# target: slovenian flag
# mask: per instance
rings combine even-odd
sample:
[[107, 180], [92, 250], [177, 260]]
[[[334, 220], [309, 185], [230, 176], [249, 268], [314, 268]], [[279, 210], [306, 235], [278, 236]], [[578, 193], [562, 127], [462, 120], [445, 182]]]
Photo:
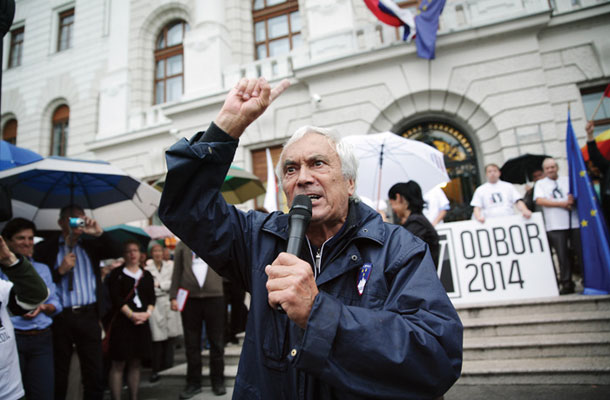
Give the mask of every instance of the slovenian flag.
[[404, 26], [403, 40], [410, 42], [415, 35], [416, 32], [415, 27], [415, 21], [413, 15], [410, 10], [401, 8], [392, 0], [363, 0], [367, 6], [380, 21], [389, 25], [398, 27], [400, 26]]

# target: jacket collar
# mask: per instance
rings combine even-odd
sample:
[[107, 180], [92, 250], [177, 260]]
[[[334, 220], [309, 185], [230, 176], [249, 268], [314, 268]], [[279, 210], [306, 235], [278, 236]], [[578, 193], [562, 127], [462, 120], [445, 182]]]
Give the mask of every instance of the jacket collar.
[[[385, 241], [386, 235], [383, 221], [377, 212], [357, 199], [350, 201], [348, 216], [345, 223], [349, 225], [347, 229], [351, 232], [352, 229], [357, 229], [355, 233], [346, 237], [350, 240], [359, 239], [367, 239], [375, 241], [382, 245]], [[262, 230], [273, 234], [286, 241], [287, 241], [289, 233], [289, 214], [285, 214], [280, 212], [275, 212], [268, 215], [262, 226]], [[345, 225], [339, 232], [343, 232]]]
[[[377, 212], [358, 200], [350, 200], [348, 215], [345, 225], [340, 229], [338, 238], [330, 243], [330, 248], [324, 248], [322, 256], [322, 270], [317, 279], [317, 284], [321, 285], [341, 275], [354, 268], [362, 265], [363, 261], [357, 247], [353, 244], [359, 241], [368, 241], [376, 243], [380, 247], [384, 245], [387, 233], [381, 216]], [[278, 213], [271, 213], [263, 224], [262, 230], [266, 231], [279, 237], [284, 241], [288, 241], [289, 218], [288, 214]], [[332, 268], [323, 268], [331, 264], [336, 257], [346, 252], [342, 249], [347, 249], [346, 260], [334, 263]]]

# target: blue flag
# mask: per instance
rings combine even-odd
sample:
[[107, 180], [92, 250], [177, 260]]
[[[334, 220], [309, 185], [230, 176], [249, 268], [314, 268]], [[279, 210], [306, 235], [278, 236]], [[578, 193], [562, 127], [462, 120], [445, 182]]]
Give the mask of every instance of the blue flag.
[[418, 13], [415, 18], [416, 34], [416, 40], [417, 54], [420, 58], [431, 59], [435, 59], [435, 46], [440, 14], [442, 13], [446, 0], [422, 0], [418, 9]]
[[571, 123], [570, 113], [568, 113], [566, 145], [567, 143], [567, 156], [569, 172], [570, 191], [574, 198], [577, 206], [580, 224], [580, 231], [582, 246], [582, 254], [585, 294], [610, 294], [610, 249], [608, 239], [608, 229], [588, 174], [586, 166]]

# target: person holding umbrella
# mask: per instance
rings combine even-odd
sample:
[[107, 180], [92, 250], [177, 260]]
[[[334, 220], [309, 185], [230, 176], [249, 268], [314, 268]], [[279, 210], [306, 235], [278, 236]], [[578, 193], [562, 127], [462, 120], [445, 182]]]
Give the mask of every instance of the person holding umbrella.
[[525, 219], [530, 218], [532, 213], [527, 207], [521, 197], [512, 184], [500, 180], [501, 173], [500, 169], [497, 165], [492, 163], [485, 167], [487, 182], [476, 189], [470, 204], [474, 206], [473, 217], [478, 221], [483, 223], [489, 218], [512, 215], [515, 214], [514, 206], [515, 204]]
[[56, 317], [53, 325], [55, 376], [55, 399], [62, 399], [66, 397], [71, 358], [74, 344], [79, 358], [84, 389], [84, 399], [102, 399], [103, 393], [101, 331], [100, 323], [102, 300], [102, 291], [100, 261], [118, 252], [114, 241], [99, 225], [97, 221], [86, 216], [81, 206], [71, 204], [62, 208], [57, 223], [62, 231], [35, 245], [35, 260], [50, 266], [52, 274], [63, 309]]
[[392, 186], [389, 191], [388, 196], [391, 207], [398, 218], [401, 225], [406, 229], [427, 243], [434, 263], [438, 269], [440, 249], [439, 237], [434, 227], [428, 219], [423, 215], [424, 201], [420, 186], [414, 181], [408, 181], [410, 182], [398, 183]]

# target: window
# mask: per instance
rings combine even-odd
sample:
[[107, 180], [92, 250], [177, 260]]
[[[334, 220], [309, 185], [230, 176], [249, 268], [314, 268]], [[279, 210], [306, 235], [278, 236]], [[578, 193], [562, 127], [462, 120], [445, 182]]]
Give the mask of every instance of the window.
[[182, 96], [183, 90], [184, 65], [183, 54], [183, 42], [185, 34], [189, 29], [188, 24], [182, 21], [176, 21], [165, 26], [157, 38], [155, 48], [155, 69], [154, 92], [154, 104], [160, 104], [165, 102], [176, 101]]
[[67, 147], [67, 138], [69, 130], [69, 107], [65, 105], [60, 105], [54, 112], [52, 118], [51, 146], [50, 155], [65, 156]]
[[[604, 90], [606, 89], [606, 85], [601, 85], [593, 87], [581, 89], [582, 99], [586, 117], [587, 120], [591, 120], [594, 112], [604, 94]], [[595, 126], [594, 133], [595, 136], [604, 131], [610, 129], [610, 100], [604, 99], [594, 119]]]
[[20, 27], [11, 31], [10, 39], [11, 37], [8, 68], [13, 68], [21, 65], [22, 55], [23, 50], [24, 32], [24, 27]]
[[17, 128], [17, 120], [13, 118], [13, 119], [8, 120], [4, 125], [2, 132], [2, 139], [14, 145], [16, 145]]
[[57, 51], [62, 51], [72, 47], [72, 37], [74, 21], [74, 9], [70, 9], [59, 14], [59, 23], [58, 40]]
[[253, 0], [253, 14], [256, 60], [288, 53], [291, 50], [301, 45], [301, 18], [298, 9], [298, 0]]

